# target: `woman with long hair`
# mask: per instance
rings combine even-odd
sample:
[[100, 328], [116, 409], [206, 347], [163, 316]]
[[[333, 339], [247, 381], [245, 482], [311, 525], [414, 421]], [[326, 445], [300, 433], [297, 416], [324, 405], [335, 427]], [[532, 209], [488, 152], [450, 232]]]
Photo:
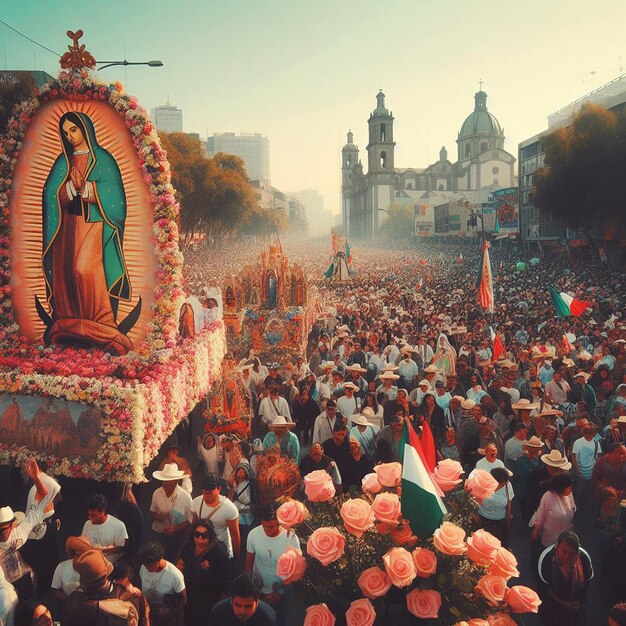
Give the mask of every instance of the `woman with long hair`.
[[187, 591], [187, 603], [185, 607], [185, 622], [187, 626], [203, 623], [215, 603], [219, 601], [226, 593], [229, 575], [229, 562], [227, 550], [224, 544], [218, 540], [212, 524], [208, 521], [199, 521], [194, 527], [189, 539], [183, 547], [178, 558], [176, 565], [183, 574]]

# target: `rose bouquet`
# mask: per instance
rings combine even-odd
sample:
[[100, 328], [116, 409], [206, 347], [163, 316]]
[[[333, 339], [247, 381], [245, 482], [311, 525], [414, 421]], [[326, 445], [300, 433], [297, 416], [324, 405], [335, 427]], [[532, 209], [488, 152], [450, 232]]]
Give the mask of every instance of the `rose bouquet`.
[[400, 491], [401, 469], [400, 464], [383, 464], [363, 479], [363, 494], [359, 497], [337, 496], [330, 476], [323, 470], [305, 476], [305, 494], [302, 501], [285, 499], [277, 510], [280, 524], [298, 532], [303, 550], [285, 556], [276, 573], [287, 583], [292, 583], [306, 610], [304, 625], [329, 624], [365, 625], [402, 623], [411, 616], [451, 626], [460, 623], [477, 624], [514, 623], [508, 613], [536, 612], [540, 602], [536, 592], [522, 586], [509, 584], [510, 579], [519, 576], [516, 559], [492, 534], [474, 527], [477, 502], [490, 496], [497, 486], [487, 472], [476, 472], [463, 485], [461, 465], [452, 461], [442, 461], [431, 477], [445, 493], [444, 500], [449, 512], [431, 536], [415, 536], [408, 520], [403, 517]]

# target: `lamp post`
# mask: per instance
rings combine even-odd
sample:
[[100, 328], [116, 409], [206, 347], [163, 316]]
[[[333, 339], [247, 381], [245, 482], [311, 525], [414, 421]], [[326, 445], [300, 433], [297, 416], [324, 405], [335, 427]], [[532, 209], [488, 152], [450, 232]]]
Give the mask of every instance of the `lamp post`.
[[151, 67], [163, 67], [163, 62], [159, 60], [154, 60], [142, 62], [132, 62], [124, 59], [120, 61], [98, 61], [97, 63], [103, 65], [97, 68], [97, 72], [112, 66], [145, 65]]

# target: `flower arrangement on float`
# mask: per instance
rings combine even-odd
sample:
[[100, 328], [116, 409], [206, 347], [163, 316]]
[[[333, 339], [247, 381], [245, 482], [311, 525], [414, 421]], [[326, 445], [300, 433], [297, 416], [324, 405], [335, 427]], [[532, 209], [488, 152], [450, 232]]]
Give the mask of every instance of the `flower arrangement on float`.
[[306, 502], [286, 498], [278, 507], [277, 516], [282, 527], [297, 532], [303, 546], [301, 551], [291, 548], [279, 558], [276, 572], [286, 585], [293, 583], [306, 608], [304, 626], [334, 626], [335, 622], [352, 626], [366, 626], [401, 623], [411, 615], [422, 620], [434, 620], [445, 625], [496, 626], [516, 625], [510, 613], [537, 612], [540, 601], [534, 590], [520, 585], [510, 585], [510, 580], [518, 576], [516, 557], [495, 537], [483, 529], [473, 530], [472, 522], [478, 503], [493, 494], [498, 484], [489, 473], [478, 470], [464, 484], [460, 477], [463, 471], [458, 461], [444, 460], [436, 466], [433, 478], [446, 494], [445, 502], [450, 512], [430, 537], [417, 537], [412, 533], [409, 521], [402, 516], [400, 489], [401, 467], [399, 463], [382, 464], [363, 479], [363, 493], [360, 497], [336, 496], [332, 478], [322, 469], [304, 477]]
[[[185, 294], [181, 286], [183, 258], [178, 245], [179, 235], [177, 221], [179, 208], [171, 182], [169, 164], [155, 128], [136, 98], [126, 93], [121, 83], [106, 84], [86, 69], [62, 70], [56, 79], [45, 84], [29, 99], [17, 106], [0, 141], [0, 390], [5, 393], [52, 397], [89, 404], [101, 409], [103, 416], [100, 437], [101, 444], [95, 458], [69, 457], [37, 452], [36, 457], [46, 461], [52, 471], [62, 475], [107, 480], [138, 481], [143, 478], [143, 468], [156, 454], [161, 444], [208, 390], [219, 374], [222, 358], [226, 351], [223, 322], [215, 322], [193, 338], [181, 341], [178, 335], [178, 313]], [[92, 100], [108, 103], [123, 120], [130, 133], [144, 179], [148, 187], [153, 211], [152, 237], [156, 277], [151, 322], [147, 324], [145, 339], [132, 351], [120, 357], [95, 348], [90, 350], [68, 347], [47, 347], [22, 337], [13, 314], [9, 244], [9, 203], [14, 172], [26, 133], [41, 107], [50, 101], [62, 98], [78, 101]], [[18, 463], [33, 451], [9, 442], [1, 442], [0, 463]]]

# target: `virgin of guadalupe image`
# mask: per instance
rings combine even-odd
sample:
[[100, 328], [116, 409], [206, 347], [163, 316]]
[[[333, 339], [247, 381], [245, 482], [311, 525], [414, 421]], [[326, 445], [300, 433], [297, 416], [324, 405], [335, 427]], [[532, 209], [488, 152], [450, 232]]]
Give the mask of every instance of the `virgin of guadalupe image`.
[[66, 344], [97, 347], [112, 353], [123, 354], [134, 348], [127, 335], [138, 319], [141, 308], [141, 299], [125, 319], [118, 326], [117, 313], [120, 300], [131, 301], [131, 287], [123, 253], [123, 241], [127, 207], [121, 172], [115, 158], [98, 144], [93, 123], [89, 116], [81, 112], [67, 112], [60, 119], [58, 125], [63, 151], [55, 161], [44, 185], [42, 198], [43, 246], [42, 260], [50, 314], [36, 297], [37, 312], [46, 326], [44, 337], [45, 344]]

